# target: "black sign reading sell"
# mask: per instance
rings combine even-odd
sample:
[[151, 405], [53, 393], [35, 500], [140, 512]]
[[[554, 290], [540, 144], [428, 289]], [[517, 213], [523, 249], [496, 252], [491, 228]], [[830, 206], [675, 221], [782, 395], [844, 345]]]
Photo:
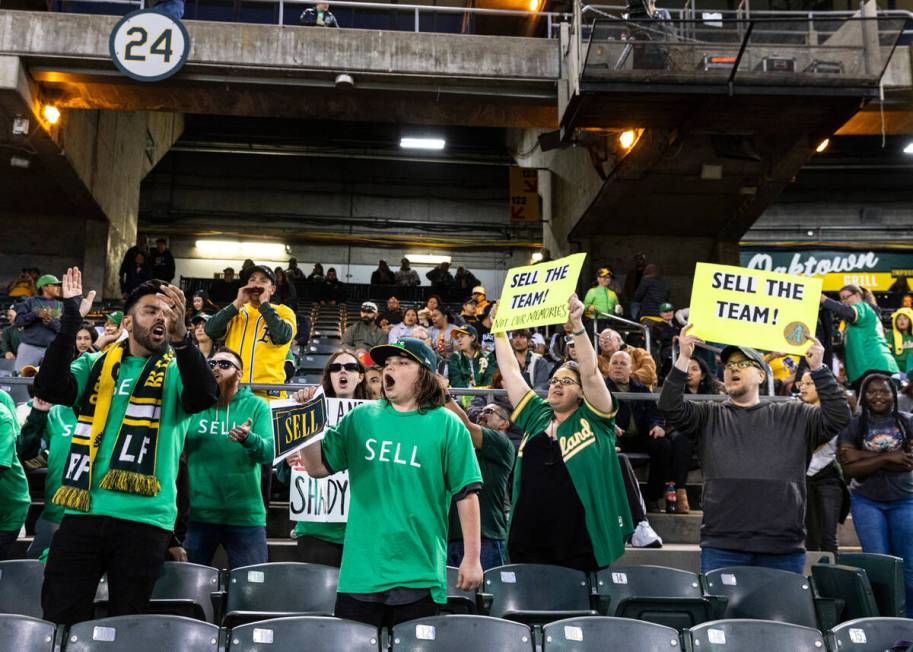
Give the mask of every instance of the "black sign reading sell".
[[308, 402], [272, 407], [272, 416], [275, 457], [276, 461], [283, 459], [291, 453], [305, 445], [312, 436], [322, 432], [326, 425], [326, 407], [324, 394], [321, 394]]

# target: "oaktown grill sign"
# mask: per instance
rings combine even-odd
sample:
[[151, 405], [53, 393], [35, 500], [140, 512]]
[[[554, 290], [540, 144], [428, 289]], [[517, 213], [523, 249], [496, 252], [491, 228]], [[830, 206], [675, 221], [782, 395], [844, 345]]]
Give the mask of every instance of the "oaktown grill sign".
[[751, 247], [742, 247], [740, 254], [740, 262], [745, 268], [824, 278], [824, 291], [836, 291], [846, 284], [860, 285], [875, 291], [887, 291], [899, 277], [913, 278], [913, 252], [862, 250], [847, 251], [829, 250], [766, 249]]

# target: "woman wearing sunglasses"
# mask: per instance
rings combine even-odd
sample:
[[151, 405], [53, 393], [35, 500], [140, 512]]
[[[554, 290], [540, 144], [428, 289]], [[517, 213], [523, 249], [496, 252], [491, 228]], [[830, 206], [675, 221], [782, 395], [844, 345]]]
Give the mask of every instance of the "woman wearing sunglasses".
[[576, 295], [571, 295], [568, 308], [578, 363], [568, 362], [559, 367], [550, 379], [547, 398], [540, 398], [524, 380], [517, 359], [504, 333], [495, 335], [495, 349], [504, 387], [514, 408], [511, 420], [524, 432], [514, 469], [512, 513], [508, 539], [508, 551], [511, 562], [552, 564], [588, 571], [608, 566], [623, 553], [625, 540], [634, 530], [615, 447], [614, 420], [616, 405], [597, 367], [596, 353], [582, 325], [584, 306]]
[[238, 353], [223, 347], [217, 350], [207, 362], [219, 387], [219, 401], [207, 410], [193, 415], [189, 420], [185, 447], [190, 491], [189, 510], [189, 523], [184, 543], [188, 561], [209, 566], [217, 547], [221, 544], [227, 553], [229, 568], [267, 562], [266, 511], [260, 488], [261, 466], [271, 464], [274, 456], [271, 416], [267, 401], [254, 395], [248, 387], [240, 387], [242, 362]]
[[[340, 567], [341, 562], [346, 523], [323, 523], [299, 521], [295, 526], [293, 535], [297, 542], [297, 547], [300, 561]], [[330, 398], [353, 399], [368, 399], [365, 380], [365, 368], [352, 350], [344, 349], [335, 353], [328, 359], [320, 383], [326, 396]]]

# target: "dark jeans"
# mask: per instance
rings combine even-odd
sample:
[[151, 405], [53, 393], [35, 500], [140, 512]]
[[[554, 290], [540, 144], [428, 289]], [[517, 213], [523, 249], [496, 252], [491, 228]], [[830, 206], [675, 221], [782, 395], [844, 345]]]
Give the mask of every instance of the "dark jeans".
[[334, 617], [363, 622], [378, 628], [383, 627], [391, 628], [396, 625], [414, 619], [438, 615], [440, 607], [429, 595], [415, 602], [401, 605], [390, 605], [359, 600], [346, 593], [338, 593], [335, 605]]
[[108, 616], [139, 614], [145, 610], [163, 564], [171, 533], [155, 526], [103, 516], [80, 516], [66, 515], [54, 537], [47, 560], [42, 591], [43, 619], [56, 623], [69, 625], [92, 619], [94, 615], [94, 598], [100, 578], [107, 573], [109, 592]]
[[[480, 561], [483, 570], [486, 570], [506, 564], [506, 545], [504, 540], [489, 539], [481, 538]], [[457, 567], [461, 564], [464, 556], [464, 544], [462, 540], [448, 542], [447, 566]]]
[[4, 560], [8, 558], [9, 550], [12, 545], [17, 540], [20, 529], [9, 531], [0, 531], [0, 560]]
[[302, 536], [297, 539], [297, 546], [299, 561], [307, 563], [312, 563], [321, 564], [329, 566], [340, 567], [342, 558], [343, 546], [339, 544], [328, 542], [316, 537], [310, 536]]
[[[836, 554], [838, 545], [837, 536], [838, 524], [843, 503], [843, 495], [844, 491], [842, 481], [835, 475], [821, 478], [815, 477], [807, 478], [806, 537], [806, 549], [810, 551], [828, 551]], [[821, 472], [828, 473], [828, 468]]]
[[629, 460], [627, 456], [621, 453], [618, 457], [626, 494], [628, 504], [632, 517], [632, 521], [635, 526], [642, 521], [646, 520], [646, 509], [637, 478]]
[[805, 559], [805, 552], [779, 554], [753, 553], [748, 552], [701, 546], [701, 573], [705, 573], [722, 568], [738, 566], [753, 566], [770, 568], [789, 571], [800, 574], [804, 573]]
[[184, 547], [187, 553], [189, 562], [204, 565], [211, 565], [217, 547], [221, 544], [227, 555], [229, 569], [250, 565], [266, 563], [268, 559], [268, 552], [265, 526], [235, 526], [196, 522], [191, 522], [188, 527], [184, 542]]
[[647, 501], [657, 501], [663, 497], [665, 483], [671, 481], [676, 483], [677, 488], [685, 488], [691, 457], [691, 445], [688, 437], [676, 432], [668, 432], [664, 437], [654, 438], [645, 433], [633, 437], [623, 436], [618, 439], [618, 444], [624, 453], [646, 453], [650, 456], [649, 475], [645, 493]]

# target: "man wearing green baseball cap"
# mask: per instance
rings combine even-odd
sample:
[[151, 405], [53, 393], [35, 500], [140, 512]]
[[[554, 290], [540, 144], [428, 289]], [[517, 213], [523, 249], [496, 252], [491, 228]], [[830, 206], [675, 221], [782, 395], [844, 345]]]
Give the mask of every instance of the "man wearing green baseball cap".
[[[384, 399], [365, 403], [348, 412], [335, 427], [328, 428], [321, 443], [305, 447], [302, 455], [308, 475], [320, 478], [348, 469], [351, 497], [334, 616], [387, 627], [412, 619], [435, 615], [448, 598], [445, 564], [448, 540], [448, 515], [452, 496], [461, 525], [465, 554], [459, 568], [457, 587], [473, 591], [481, 585], [479, 492], [482, 479], [469, 431], [456, 415], [444, 407], [449, 399], [442, 380], [435, 372], [438, 357], [426, 343], [414, 338], [402, 338], [395, 343], [376, 346], [369, 351], [373, 361], [382, 367]], [[309, 400], [308, 389], [295, 394], [297, 400]]]
[[62, 304], [59, 299], [61, 292], [61, 282], [55, 275], [45, 274], [37, 279], [36, 284], [38, 295], [16, 305], [15, 325], [22, 328], [20, 343], [17, 352], [15, 367], [17, 371], [28, 365], [39, 366], [44, 357], [47, 347], [55, 338], [60, 328], [60, 319]]

